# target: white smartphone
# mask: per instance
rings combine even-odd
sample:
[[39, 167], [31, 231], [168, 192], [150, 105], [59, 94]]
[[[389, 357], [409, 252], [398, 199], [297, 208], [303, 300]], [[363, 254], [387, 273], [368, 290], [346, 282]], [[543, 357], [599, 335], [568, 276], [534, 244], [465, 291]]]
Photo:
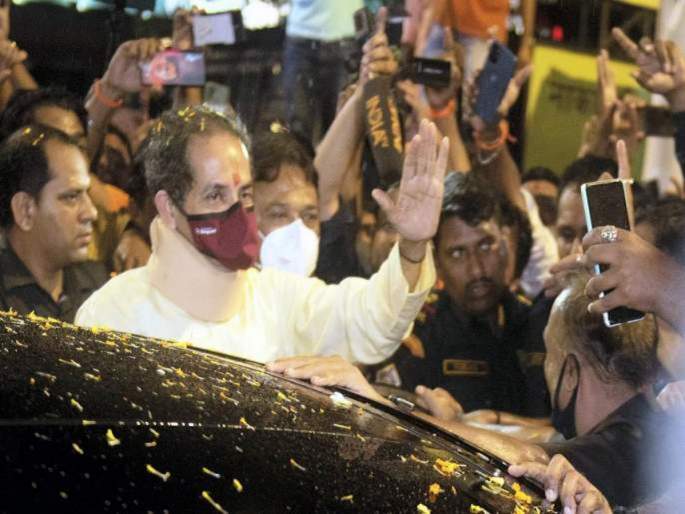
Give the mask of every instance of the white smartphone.
[[[613, 179], [582, 184], [581, 193], [588, 232], [597, 227], [611, 225], [624, 230], [632, 230], [632, 213], [629, 209], [628, 198], [630, 193], [631, 181], [619, 179]], [[619, 307], [603, 314], [604, 322], [607, 327], [612, 327], [626, 323], [638, 321], [644, 318], [643, 312], [625, 307]], [[597, 264], [595, 268], [595, 273], [600, 274], [608, 269], [607, 265]], [[600, 293], [601, 298], [612, 291]]]

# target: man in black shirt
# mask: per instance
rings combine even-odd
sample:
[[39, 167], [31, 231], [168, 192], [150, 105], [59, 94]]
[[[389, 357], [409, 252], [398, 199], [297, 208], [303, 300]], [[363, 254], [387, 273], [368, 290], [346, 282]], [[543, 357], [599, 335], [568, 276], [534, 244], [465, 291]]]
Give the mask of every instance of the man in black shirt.
[[[540, 417], [549, 414], [542, 370], [544, 355], [541, 332], [534, 338], [530, 332], [530, 302], [509, 292], [505, 278], [508, 259], [506, 237], [508, 228], [502, 225], [502, 198], [493, 193], [491, 187], [471, 174], [452, 173], [446, 182], [446, 192], [439, 229], [435, 239], [437, 269], [445, 288], [431, 297], [416, 322], [414, 332], [387, 365], [381, 367], [375, 376], [378, 382], [413, 390], [419, 385], [443, 388], [459, 401], [464, 410], [490, 409]], [[538, 349], [528, 345], [529, 341], [539, 343]], [[544, 328], [545, 320], [538, 327]]]
[[106, 281], [106, 273], [101, 265], [86, 261], [96, 213], [87, 191], [90, 183], [88, 161], [76, 142], [61, 132], [43, 126], [33, 125], [21, 129], [9, 137], [0, 148], [0, 224], [4, 230], [6, 241], [0, 252], [0, 308], [4, 310], [12, 309], [22, 314], [33, 312], [71, 322], [78, 308], [89, 295]]

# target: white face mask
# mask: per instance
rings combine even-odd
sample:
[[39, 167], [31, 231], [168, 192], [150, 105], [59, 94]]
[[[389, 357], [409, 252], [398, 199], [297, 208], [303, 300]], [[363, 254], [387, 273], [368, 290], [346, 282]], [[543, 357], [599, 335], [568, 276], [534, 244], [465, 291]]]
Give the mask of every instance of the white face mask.
[[297, 274], [301, 276], [310, 276], [314, 271], [317, 263], [319, 248], [319, 238], [317, 234], [303, 223], [300, 218], [288, 225], [279, 228], [269, 233], [262, 241], [260, 252], [260, 260], [262, 268], [272, 268]]

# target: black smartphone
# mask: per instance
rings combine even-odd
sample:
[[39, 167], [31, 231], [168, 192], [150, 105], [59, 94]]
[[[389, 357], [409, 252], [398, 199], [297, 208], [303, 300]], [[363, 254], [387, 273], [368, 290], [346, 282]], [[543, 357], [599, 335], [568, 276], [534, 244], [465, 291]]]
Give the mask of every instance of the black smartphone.
[[647, 136], [666, 137], [673, 137], [675, 134], [675, 127], [673, 123], [672, 114], [671, 110], [665, 107], [651, 106], [652, 105], [637, 109], [640, 119], [642, 128]]
[[206, 81], [206, 74], [204, 54], [202, 52], [171, 50], [166, 50], [155, 55], [151, 60], [141, 64], [142, 80], [144, 85], [164, 86], [168, 85], [179, 86], [203, 86]]
[[451, 62], [445, 60], [421, 58], [413, 58], [410, 63], [409, 78], [415, 83], [424, 85], [436, 89], [441, 89], [449, 86], [451, 78]]
[[492, 124], [498, 121], [497, 111], [507, 89], [508, 85], [514, 74], [517, 60], [513, 53], [504, 45], [496, 41], [491, 44], [486, 62], [476, 80], [476, 87], [478, 91], [473, 113], [478, 116], [487, 124]]
[[[626, 230], [632, 230], [631, 221], [631, 216], [629, 212], [627, 199], [631, 182], [619, 179], [615, 179], [586, 183], [581, 186], [581, 193], [588, 232], [596, 227], [611, 225]], [[645, 317], [643, 312], [625, 307], [619, 307], [603, 314], [605, 326], [610, 327], [641, 320]], [[600, 264], [595, 266], [595, 273], [600, 274], [609, 268], [605, 265]], [[599, 295], [603, 296], [612, 291], [607, 291]]]

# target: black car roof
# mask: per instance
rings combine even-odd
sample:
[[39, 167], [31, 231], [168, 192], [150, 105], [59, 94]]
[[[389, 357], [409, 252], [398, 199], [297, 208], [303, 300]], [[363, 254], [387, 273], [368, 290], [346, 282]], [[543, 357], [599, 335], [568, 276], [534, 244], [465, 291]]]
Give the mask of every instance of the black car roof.
[[268, 373], [261, 365], [194, 349], [186, 345], [107, 331], [77, 328], [56, 320], [0, 314], [0, 438], [5, 454], [0, 470], [8, 510], [30, 512], [47, 508], [64, 512], [322, 512], [326, 511], [433, 512], [554, 512], [529, 485], [506, 476], [499, 464], [490, 457], [420, 421], [347, 394], [319, 388]]

